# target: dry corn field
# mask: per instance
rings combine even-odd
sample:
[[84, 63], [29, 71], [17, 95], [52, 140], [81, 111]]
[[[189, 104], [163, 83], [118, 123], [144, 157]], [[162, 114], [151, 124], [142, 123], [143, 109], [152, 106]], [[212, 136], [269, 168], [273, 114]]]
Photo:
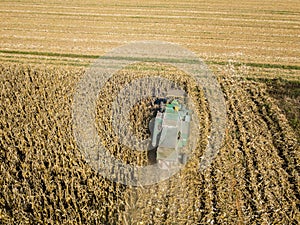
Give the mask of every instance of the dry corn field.
[[[227, 2], [217, 0], [204, 2], [200, 1], [102, 1], [98, 4], [93, 1], [4, 1], [0, 5], [0, 166], [0, 224], [187, 224], [300, 224], [300, 17], [300, 5], [298, 1], [261, 1], [255, 0], [244, 2], [234, 0]], [[222, 146], [210, 166], [203, 171], [198, 170], [211, 133], [211, 114], [208, 100], [202, 87], [197, 84], [192, 76], [167, 63], [144, 62], [130, 65], [120, 70], [107, 82], [98, 95], [96, 113], [96, 127], [106, 149], [117, 158], [129, 164], [143, 166], [154, 162], [153, 152], [134, 151], [120, 143], [112, 128], [112, 103], [127, 84], [141, 78], [152, 80], [156, 77], [168, 79], [187, 92], [194, 102], [193, 111], [197, 116], [199, 130], [193, 132], [196, 141], [192, 156], [182, 170], [168, 179], [152, 185], [136, 187], [113, 182], [102, 176], [87, 163], [74, 137], [72, 118], [72, 108], [77, 84], [96, 59], [112, 49], [129, 42], [141, 40], [157, 40], [177, 43], [193, 52], [205, 61], [220, 85], [226, 102], [227, 120], [225, 136]], [[130, 111], [128, 129], [140, 138], [150, 137], [148, 124], [153, 115], [155, 97], [141, 99]]]

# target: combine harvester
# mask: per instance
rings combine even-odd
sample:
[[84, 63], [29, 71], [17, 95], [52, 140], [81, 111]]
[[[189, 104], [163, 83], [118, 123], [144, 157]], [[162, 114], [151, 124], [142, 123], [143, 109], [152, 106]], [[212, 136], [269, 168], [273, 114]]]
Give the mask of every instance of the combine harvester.
[[192, 111], [187, 108], [187, 97], [184, 91], [180, 90], [170, 90], [167, 95], [167, 97], [163, 99], [159, 99], [159, 108], [157, 112], [156, 117], [150, 121], [150, 128], [152, 140], [151, 144], [155, 148], [157, 148], [156, 161], [161, 169], [169, 169], [175, 166], [176, 167], [180, 163], [185, 165], [188, 159], [188, 155], [183, 152], [184, 147], [186, 146], [190, 135], [190, 124]]

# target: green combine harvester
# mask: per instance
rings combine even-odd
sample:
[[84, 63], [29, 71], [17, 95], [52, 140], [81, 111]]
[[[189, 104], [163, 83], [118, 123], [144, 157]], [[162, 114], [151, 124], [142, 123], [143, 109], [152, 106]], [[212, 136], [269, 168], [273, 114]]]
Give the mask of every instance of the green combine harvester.
[[182, 152], [183, 149], [187, 144], [189, 138], [190, 132], [191, 110], [187, 110], [185, 92], [180, 90], [171, 90], [165, 99], [161, 99], [158, 112], [157, 110], [156, 117], [151, 120], [150, 125], [150, 129], [152, 137], [152, 146], [157, 148], [156, 160], [160, 168], [167, 169], [173, 166], [179, 165], [177, 163], [186, 164], [188, 159], [188, 155]]

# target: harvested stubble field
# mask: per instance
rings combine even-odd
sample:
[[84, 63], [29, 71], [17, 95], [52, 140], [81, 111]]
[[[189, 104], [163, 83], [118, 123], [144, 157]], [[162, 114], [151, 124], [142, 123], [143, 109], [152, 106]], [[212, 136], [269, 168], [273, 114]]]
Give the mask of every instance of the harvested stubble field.
[[[0, 115], [0, 224], [299, 224], [300, 208], [299, 86], [300, 67], [299, 54], [300, 4], [296, 1], [249, 1], [245, 4], [238, 1], [223, 2], [219, 1], [204, 2], [152, 1], [147, 2], [133, 1], [103, 2], [97, 5], [92, 1], [46, 1], [2, 1], [0, 7], [1, 18], [0, 39]], [[72, 103], [76, 85], [90, 64], [100, 55], [119, 45], [130, 41], [152, 39], [176, 42], [188, 48], [204, 59], [217, 76], [226, 100], [227, 114], [227, 125], [224, 143], [212, 165], [202, 173], [198, 169], [202, 154], [206, 147], [210, 129], [210, 114], [207, 101], [201, 87], [196, 87], [190, 76], [166, 64], [144, 63], [130, 66], [118, 72], [103, 89], [97, 103], [97, 126], [99, 135], [105, 139], [106, 146], [111, 153], [129, 163], [144, 165], [148, 163], [149, 155], [132, 151], [116, 142], [110, 128], [110, 103], [119, 90], [131, 80], [141, 77], [159, 76], [171, 79], [183, 87], [198, 102], [194, 109], [199, 118], [200, 136], [193, 157], [182, 171], [164, 182], [144, 187], [131, 187], [112, 182], [102, 177], [86, 163], [74, 139], [72, 128]], [[130, 118], [139, 121], [131, 124], [131, 129], [139, 136], [147, 137], [147, 113], [153, 99], [145, 99], [140, 105], [136, 105]]]

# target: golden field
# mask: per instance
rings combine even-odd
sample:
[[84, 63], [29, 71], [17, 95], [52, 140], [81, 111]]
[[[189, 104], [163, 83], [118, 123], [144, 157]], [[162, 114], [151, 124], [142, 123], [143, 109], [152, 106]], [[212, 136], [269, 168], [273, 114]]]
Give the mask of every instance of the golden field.
[[[3, 1], [0, 5], [1, 20], [0, 35], [0, 110], [1, 114], [0, 123], [0, 224], [256, 224], [298, 224], [300, 216], [300, 146], [300, 89], [300, 4], [296, 1], [183, 1], [102, 1], [98, 4], [93, 1]], [[193, 156], [184, 169], [168, 180], [150, 186], [132, 187], [112, 182], [98, 174], [85, 160], [73, 136], [72, 117], [72, 105], [77, 83], [83, 76], [89, 65], [115, 47], [139, 40], [157, 40], [177, 43], [195, 53], [204, 60], [216, 76], [224, 94], [227, 112], [227, 124], [224, 142], [211, 166], [201, 173], [198, 168], [210, 131], [210, 114], [205, 94], [188, 75], [167, 64], [156, 64], [146, 63], [127, 67], [115, 74], [101, 92], [97, 102], [97, 127], [99, 135], [104, 139], [106, 148], [117, 157], [129, 163], [147, 165], [148, 154], [137, 154], [117, 142], [111, 130], [110, 103], [125, 84], [139, 77], [154, 77], [161, 76], [172, 80], [184, 88], [196, 101], [195, 111], [199, 119], [200, 135]], [[147, 124], [151, 100], [147, 99], [134, 109], [129, 119], [134, 132], [141, 136], [149, 135]]]

